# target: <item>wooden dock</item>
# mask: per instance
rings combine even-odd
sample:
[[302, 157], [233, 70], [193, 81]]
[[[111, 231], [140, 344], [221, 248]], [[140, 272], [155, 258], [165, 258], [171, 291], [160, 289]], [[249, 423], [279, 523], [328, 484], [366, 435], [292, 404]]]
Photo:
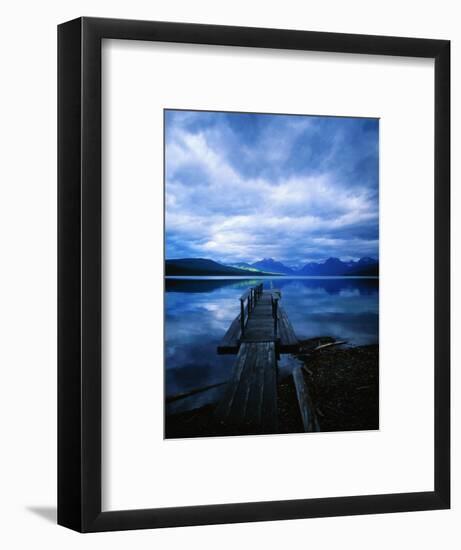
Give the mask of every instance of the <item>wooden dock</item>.
[[262, 283], [246, 291], [240, 298], [240, 312], [231, 324], [217, 348], [218, 354], [237, 354], [242, 343], [251, 342], [275, 342], [277, 353], [292, 353], [298, 349], [299, 343], [292, 326], [284, 309], [280, 304], [281, 294], [280, 290], [263, 290]]
[[280, 353], [290, 353], [298, 349], [299, 343], [286, 313], [279, 303], [281, 299], [281, 292], [277, 290], [263, 290], [263, 283], [250, 289], [240, 297], [240, 312], [231, 324], [217, 349], [220, 354], [238, 354], [231, 379], [221, 400], [215, 410], [215, 417], [222, 425], [242, 433], [277, 433], [277, 359]]

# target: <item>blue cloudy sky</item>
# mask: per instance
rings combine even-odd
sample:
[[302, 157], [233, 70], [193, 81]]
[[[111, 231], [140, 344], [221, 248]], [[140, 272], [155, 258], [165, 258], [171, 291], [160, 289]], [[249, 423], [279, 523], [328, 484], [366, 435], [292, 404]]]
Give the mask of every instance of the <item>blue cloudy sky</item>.
[[378, 179], [379, 121], [374, 119], [182, 111], [166, 110], [165, 114], [166, 258], [202, 257], [226, 263], [257, 260], [272, 257], [294, 267], [334, 256], [344, 259], [357, 259], [364, 256], [378, 257]]

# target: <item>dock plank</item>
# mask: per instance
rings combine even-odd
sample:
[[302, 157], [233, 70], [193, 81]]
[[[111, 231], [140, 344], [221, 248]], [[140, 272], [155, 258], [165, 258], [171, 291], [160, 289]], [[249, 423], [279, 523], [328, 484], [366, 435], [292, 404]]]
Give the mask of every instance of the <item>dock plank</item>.
[[268, 365], [266, 356], [269, 343], [263, 343], [260, 345], [256, 346], [258, 352], [255, 358], [253, 380], [248, 399], [246, 414], [247, 423], [250, 428], [253, 424], [254, 430], [261, 425], [262, 409], [264, 386], [264, 374]]
[[273, 346], [269, 346], [266, 351], [265, 365], [273, 365], [273, 367], [265, 368], [264, 371], [264, 384], [262, 400], [261, 415], [261, 433], [277, 433], [277, 363], [275, 349]]
[[280, 339], [280, 353], [289, 353], [297, 350], [299, 346], [299, 341], [290, 322], [286, 312], [283, 307], [279, 305], [278, 308], [278, 336]]
[[271, 341], [275, 341], [274, 320], [272, 315], [271, 292], [264, 291], [249, 318], [241, 341], [246, 342]]
[[256, 357], [256, 350], [253, 345], [241, 346], [248, 349], [242, 374], [237, 389], [235, 397], [226, 420], [227, 423], [234, 426], [243, 426], [245, 425], [247, 405], [250, 392], [253, 382]]
[[277, 427], [277, 397], [276, 374], [277, 363], [274, 342], [261, 342], [259, 343], [243, 343], [240, 348], [232, 378], [222, 399], [218, 404], [214, 414], [218, 422], [226, 427], [237, 430], [241, 433], [276, 433]]
[[241, 346], [238, 354], [236, 363], [234, 367], [232, 378], [227, 387], [222, 400], [218, 404], [215, 411], [216, 417], [223, 419], [227, 418], [229, 414], [238, 390], [240, 379], [242, 375], [249, 350], [249, 348], [245, 346]]
[[239, 348], [240, 342], [241, 329], [240, 322], [240, 313], [233, 321], [218, 346], [217, 350], [218, 354], [233, 354], [237, 353]]

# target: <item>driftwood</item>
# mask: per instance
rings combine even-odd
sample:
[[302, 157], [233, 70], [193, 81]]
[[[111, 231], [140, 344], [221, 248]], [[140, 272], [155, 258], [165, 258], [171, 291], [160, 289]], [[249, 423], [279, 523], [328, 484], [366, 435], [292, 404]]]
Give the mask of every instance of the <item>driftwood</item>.
[[332, 346], [341, 345], [347, 343], [347, 341], [343, 340], [345, 341], [339, 341], [331, 342], [319, 345], [312, 350], [314, 353], [314, 351], [318, 351]]
[[320, 351], [328, 348], [334, 346], [342, 345], [348, 342], [344, 340], [342, 341], [332, 341], [327, 343], [319, 344], [315, 347], [311, 347], [308, 349], [304, 346], [300, 346], [297, 353], [295, 355], [299, 360], [304, 362], [308, 360], [314, 352]]
[[315, 432], [319, 431], [319, 426], [306, 383], [300, 367], [296, 367], [292, 372], [292, 375], [296, 393], [298, 404], [303, 426], [305, 432]]
[[311, 347], [315, 346], [316, 343], [322, 341], [326, 342], [330, 342], [334, 341], [334, 338], [330, 336], [317, 336], [313, 338], [299, 340], [300, 347], [301, 346], [306, 346]]
[[228, 382], [222, 382], [209, 385], [171, 396], [167, 396], [165, 399], [165, 403], [168, 404], [181, 399], [186, 398], [193, 395], [221, 386]]
[[314, 352], [333, 346], [335, 346], [347, 343], [347, 341], [343, 340], [335, 341], [332, 337], [328, 337], [320, 337], [312, 338], [305, 340], [300, 340], [298, 348], [296, 353], [297, 357], [301, 360], [305, 360]]
[[320, 337], [311, 338], [298, 341], [298, 353], [309, 353], [317, 346], [322, 342], [326, 343], [327, 342], [333, 342], [334, 340], [333, 338], [325, 336], [318, 336]]

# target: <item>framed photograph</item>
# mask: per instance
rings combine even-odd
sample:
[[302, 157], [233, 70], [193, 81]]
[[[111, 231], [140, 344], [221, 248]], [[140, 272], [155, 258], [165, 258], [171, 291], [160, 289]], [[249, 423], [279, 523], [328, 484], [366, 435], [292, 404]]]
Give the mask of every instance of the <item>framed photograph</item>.
[[58, 196], [59, 200], [58, 423], [58, 524], [84, 532], [441, 509], [450, 507], [450, 253], [450, 41], [439, 40], [92, 18], [80, 18], [58, 26]]

